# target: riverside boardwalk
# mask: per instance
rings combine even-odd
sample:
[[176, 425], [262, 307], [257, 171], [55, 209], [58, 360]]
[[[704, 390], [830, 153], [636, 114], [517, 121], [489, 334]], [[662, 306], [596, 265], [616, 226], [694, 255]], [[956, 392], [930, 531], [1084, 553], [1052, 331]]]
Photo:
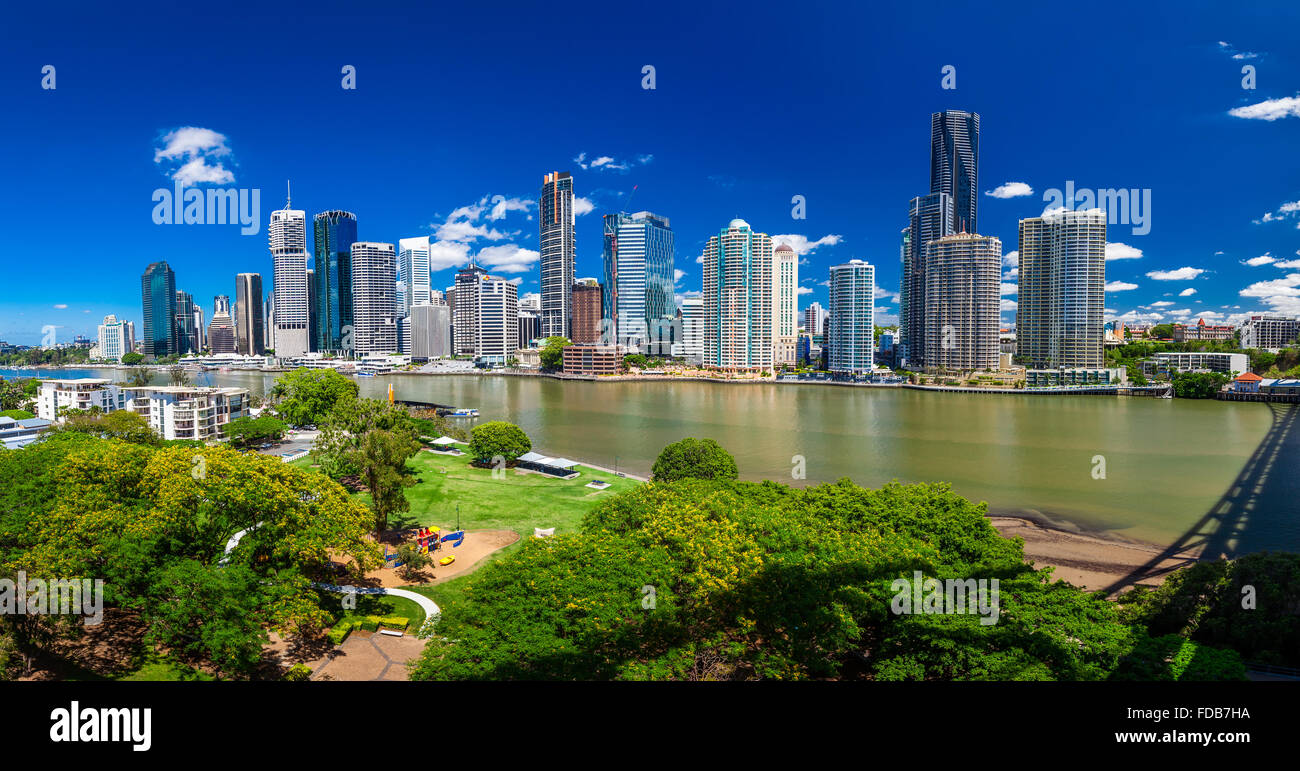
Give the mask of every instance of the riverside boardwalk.
[[1038, 387], [1034, 388], [1004, 389], [952, 386], [935, 386], [907, 384], [902, 388], [917, 390], [987, 394], [991, 393], [1010, 394], [1091, 394], [1133, 396], [1145, 396], [1161, 398], [1171, 398], [1173, 394], [1172, 384], [1164, 384], [1143, 386], [1115, 385]]

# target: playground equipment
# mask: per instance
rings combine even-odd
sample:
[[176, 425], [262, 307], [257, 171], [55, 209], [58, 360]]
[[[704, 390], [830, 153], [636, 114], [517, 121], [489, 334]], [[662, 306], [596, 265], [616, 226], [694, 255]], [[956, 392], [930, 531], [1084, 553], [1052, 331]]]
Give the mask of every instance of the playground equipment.
[[455, 561], [456, 557], [453, 555], [449, 555], [439, 560], [438, 564], [442, 566], [446, 566], [451, 564]]
[[440, 539], [441, 542], [453, 542], [452, 547], [460, 547], [463, 542], [465, 535], [465, 531], [461, 530], [447, 534]]

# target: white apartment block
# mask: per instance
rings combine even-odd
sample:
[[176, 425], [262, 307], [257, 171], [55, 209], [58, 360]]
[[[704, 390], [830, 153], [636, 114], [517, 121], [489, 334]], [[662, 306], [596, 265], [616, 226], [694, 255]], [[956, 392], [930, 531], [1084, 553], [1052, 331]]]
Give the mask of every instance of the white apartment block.
[[798, 257], [790, 246], [783, 244], [775, 248], [773, 255], [773, 327], [772, 336], [774, 349], [772, 362], [777, 366], [785, 365], [792, 366], [796, 365], [799, 320], [797, 307], [798, 287]]
[[395, 249], [392, 243], [366, 242], [359, 241], [352, 244], [353, 348], [358, 357], [374, 354], [398, 353], [399, 347], [396, 307], [396, 276]]
[[1300, 334], [1300, 319], [1274, 314], [1260, 314], [1250, 316], [1240, 328], [1241, 347], [1249, 349], [1263, 349], [1273, 351], [1295, 344]]
[[228, 387], [166, 386], [126, 387], [129, 397], [126, 404], [128, 409], [143, 416], [154, 431], [167, 440], [177, 439], [207, 441], [221, 439], [223, 426], [233, 420], [248, 416], [248, 389]]
[[1000, 362], [1000, 302], [1002, 251], [1000, 239], [992, 237], [961, 233], [942, 237], [925, 244], [924, 345], [926, 366], [963, 371], [998, 369]]
[[37, 416], [45, 420], [61, 422], [64, 418], [60, 413], [65, 410], [86, 410], [96, 408], [105, 413], [126, 408], [126, 396], [120, 388], [109, 379], [83, 378], [78, 379], [42, 380], [37, 402]]
[[680, 341], [673, 344], [671, 352], [673, 356], [685, 358], [688, 363], [698, 364], [702, 362], [704, 347], [703, 336], [704, 322], [704, 303], [703, 298], [683, 298], [681, 309], [681, 334]]
[[1029, 368], [1099, 368], [1103, 366], [1104, 329], [1106, 214], [1099, 209], [1081, 211], [1057, 210], [1038, 217], [1024, 219], [1019, 222], [1019, 270], [1016, 324], [1018, 355]]
[[831, 267], [829, 283], [830, 325], [825, 345], [829, 346], [828, 368], [834, 373], [856, 375], [871, 373], [874, 366], [874, 314], [875, 296], [874, 266], [864, 261], [856, 260]]

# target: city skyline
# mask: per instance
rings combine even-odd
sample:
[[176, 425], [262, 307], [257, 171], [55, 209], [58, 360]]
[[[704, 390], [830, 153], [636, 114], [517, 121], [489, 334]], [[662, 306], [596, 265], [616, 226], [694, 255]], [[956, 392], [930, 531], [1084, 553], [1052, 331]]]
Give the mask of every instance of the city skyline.
[[[363, 126], [366, 108], [329, 130], [290, 133], [267, 127], [254, 115], [206, 104], [229, 80], [186, 87], [184, 74], [150, 73], [162, 81], [148, 103], [112, 111], [93, 156], [15, 158], [14, 175], [29, 191], [17, 202], [19, 254], [64, 249], [38, 240], [47, 232], [66, 232], [68, 220], [34, 205], [99, 177], [114, 182], [96, 197], [97, 217], [73, 223], [70, 242], [89, 226], [108, 244], [108, 275], [43, 278], [40, 261], [7, 260], [4, 269], [17, 281], [31, 286], [22, 298], [0, 301], [0, 340], [39, 344], [46, 326], [58, 328], [58, 340], [93, 335], [104, 316], [142, 323], [137, 289], [131, 289], [144, 264], [167, 260], [178, 285], [207, 311], [237, 273], [274, 274], [265, 245], [270, 210], [292, 178], [301, 208], [310, 214], [344, 209], [358, 213], [362, 238], [383, 242], [428, 235], [437, 289], [453, 283], [455, 270], [471, 259], [520, 284], [520, 294], [538, 291], [537, 176], [551, 169], [571, 172], [575, 184], [576, 275], [601, 275], [600, 216], [648, 208], [672, 219], [678, 240], [677, 294], [701, 290], [700, 263], [704, 240], [732, 217], [742, 217], [799, 253], [801, 310], [812, 299], [826, 305], [829, 267], [855, 257], [877, 265], [878, 317], [883, 324], [898, 319], [897, 231], [907, 221], [906, 202], [926, 190], [928, 116], [951, 108], [980, 114], [979, 233], [1014, 243], [1019, 219], [1040, 216], [1051, 190], [1150, 190], [1155, 212], [1149, 234], [1130, 224], [1109, 227], [1107, 316], [1139, 321], [1236, 321], [1250, 313], [1295, 313], [1300, 310], [1300, 235], [1288, 149], [1297, 117], [1286, 106], [1300, 84], [1300, 70], [1279, 33], [1287, 25], [1248, 14], [1227, 28], [1195, 13], [1161, 21], [1175, 42], [1148, 49], [1134, 43], [1134, 62], [1106, 65], [1088, 81], [1056, 94], [1052, 83], [1074, 73], [1070, 60], [1105, 61], [1098, 57], [1137, 34], [1077, 19], [1076, 29], [1028, 41], [1017, 40], [1017, 21], [972, 17], [975, 30], [936, 30], [932, 61], [889, 41], [872, 53], [812, 55], [796, 34], [788, 62], [765, 62], [736, 44], [694, 55], [633, 44], [599, 68], [582, 60], [556, 64], [567, 75], [574, 113], [563, 125], [542, 127], [525, 148], [502, 143], [508, 130], [497, 122], [502, 97], [541, 115], [545, 101], [525, 81], [480, 104], [471, 81], [454, 87], [468, 112], [430, 139], [404, 128], [383, 142]], [[401, 92], [435, 65], [451, 76], [472, 73], [484, 61], [453, 40], [431, 65], [369, 47], [357, 53], [358, 90], [341, 89], [341, 62], [314, 52], [289, 67], [284, 79], [260, 83], [250, 64], [236, 64], [229, 76], [260, 99], [284, 99], [291, 107], [337, 99], [341, 112], [361, 105], [376, 111], [404, 105]], [[8, 36], [13, 53], [46, 58], [60, 66], [58, 89], [43, 92], [35, 74], [6, 70], [0, 79], [29, 121], [4, 129], [11, 146], [75, 144], [73, 116], [101, 106], [93, 92], [103, 77], [135, 77], [129, 64], [114, 64], [115, 72], [91, 72], [76, 34], [55, 42], [20, 11]], [[242, 236], [238, 225], [168, 226], [151, 222], [152, 191], [171, 188], [178, 179], [209, 180], [199, 186], [261, 191], [257, 233]], [[697, 110], [724, 89], [723, 77], [740, 79], [771, 94], [764, 111], [791, 111], [801, 116], [794, 136], [741, 126]], [[873, 28], [919, 29], [923, 15], [906, 9], [840, 9], [844, 28], [871, 17]], [[821, 20], [814, 13], [777, 16], [760, 7], [735, 20], [747, 30], [775, 29], [778, 24], [809, 33]], [[1069, 149], [1034, 125], [1072, 126], [1074, 111], [1084, 101], [1099, 108], [1090, 116], [1090, 141]], [[377, 166], [387, 173], [409, 163], [409, 152], [430, 150], [391, 185], [372, 190], [348, 182], [362, 168]], [[1012, 253], [1005, 254], [1002, 323], [1014, 320], [1016, 274]], [[1259, 88], [1242, 89], [1240, 69], [1246, 62], [1260, 65]], [[1161, 78], [1168, 88], [1145, 88], [1139, 98], [1129, 75]], [[668, 9], [653, 25], [683, 24], [685, 9]], [[513, 31], [546, 21], [527, 12], [509, 23]], [[655, 63], [656, 89], [643, 89], [641, 66]], [[599, 47], [629, 46], [629, 40], [606, 30]], [[1197, 130], [1168, 135], [1167, 120], [1196, 124]], [[341, 131], [360, 132], [347, 152], [335, 146]], [[942, 67], [955, 66], [956, 90], [942, 88]], [[116, 30], [127, 38], [148, 34], [148, 22]], [[889, 103], [892, 110], [865, 123], [871, 103]], [[809, 82], [835, 99], [809, 101]], [[795, 196], [806, 201], [806, 219], [794, 219]], [[157, 45], [162, 57], [181, 55], [165, 39]], [[627, 123], [614, 116], [631, 109], [642, 117]], [[682, 115], [695, 115], [693, 128], [683, 128]]]

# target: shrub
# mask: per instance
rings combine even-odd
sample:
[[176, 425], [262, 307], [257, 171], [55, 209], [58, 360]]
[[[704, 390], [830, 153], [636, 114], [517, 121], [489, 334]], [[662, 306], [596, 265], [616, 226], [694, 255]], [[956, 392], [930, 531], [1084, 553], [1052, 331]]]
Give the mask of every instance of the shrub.
[[410, 618], [393, 615], [379, 618], [379, 624], [386, 628], [405, 631], [410, 623]]
[[516, 425], [503, 421], [492, 421], [475, 426], [472, 432], [469, 446], [471, 454], [475, 461], [481, 464], [491, 463], [494, 457], [502, 456], [508, 464], [513, 464], [518, 457], [532, 450], [531, 442], [526, 433]]
[[292, 682], [301, 682], [309, 680], [312, 672], [311, 668], [304, 664], [300, 663], [294, 665], [282, 675], [284, 680]]
[[734, 458], [713, 439], [698, 439], [688, 437], [665, 447], [655, 462], [652, 470], [654, 482], [669, 482], [687, 478], [733, 480], [737, 478], [738, 472]]

